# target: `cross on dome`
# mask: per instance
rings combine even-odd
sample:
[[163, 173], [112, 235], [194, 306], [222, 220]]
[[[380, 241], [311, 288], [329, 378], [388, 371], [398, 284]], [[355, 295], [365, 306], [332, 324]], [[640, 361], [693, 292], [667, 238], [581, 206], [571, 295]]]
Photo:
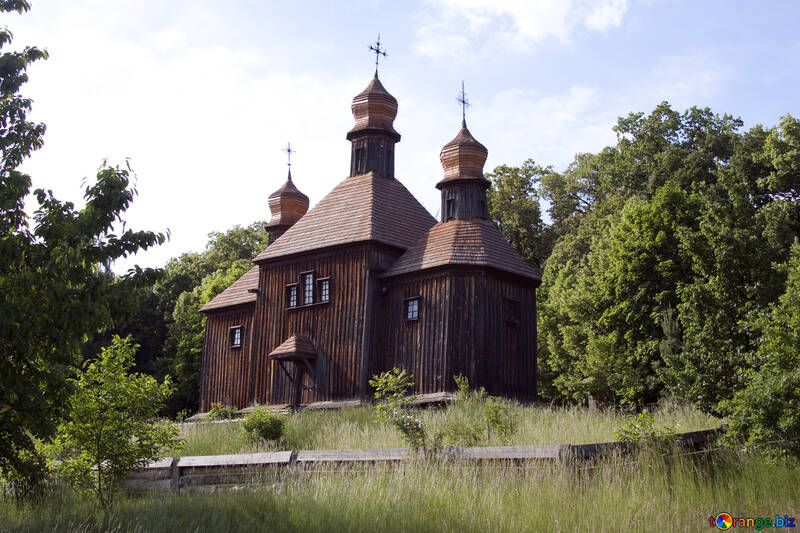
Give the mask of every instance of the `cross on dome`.
[[377, 77], [378, 74], [379, 58], [381, 55], [385, 57], [387, 56], [386, 50], [381, 48], [380, 35], [379, 33], [377, 40], [374, 44], [369, 44], [369, 50], [376, 54], [375, 66], [376, 64], [375, 76]]
[[464, 83], [462, 79], [462, 88], [456, 100], [462, 105], [462, 121], [465, 125], [465, 114], [466, 108], [471, 107], [465, 92]]

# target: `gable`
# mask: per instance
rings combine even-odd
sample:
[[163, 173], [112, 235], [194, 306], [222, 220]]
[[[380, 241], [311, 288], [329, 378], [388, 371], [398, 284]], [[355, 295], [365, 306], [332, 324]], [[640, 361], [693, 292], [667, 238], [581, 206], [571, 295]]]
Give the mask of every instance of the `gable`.
[[223, 291], [203, 306], [200, 311], [205, 312], [246, 303], [255, 302], [257, 295], [248, 291], [251, 289], [257, 289], [259, 280], [259, 266], [254, 266]]
[[419, 239], [436, 221], [427, 211], [397, 179], [380, 176], [371, 172], [346, 178], [271, 245], [253, 260], [257, 262], [269, 259], [338, 245], [368, 241], [375, 241], [402, 249], [406, 249]]

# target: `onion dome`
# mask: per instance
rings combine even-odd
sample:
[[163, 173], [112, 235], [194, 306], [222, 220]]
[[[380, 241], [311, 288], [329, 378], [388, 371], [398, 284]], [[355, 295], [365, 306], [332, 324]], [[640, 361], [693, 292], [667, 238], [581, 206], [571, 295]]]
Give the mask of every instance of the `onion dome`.
[[288, 178], [286, 182], [276, 191], [268, 197], [268, 201], [271, 217], [266, 227], [269, 230], [283, 230], [287, 229], [300, 219], [307, 212], [309, 205], [309, 198], [297, 189], [292, 180], [291, 171], [289, 171]]
[[443, 185], [457, 180], [478, 181], [484, 183], [488, 186], [489, 182], [483, 175], [483, 167], [488, 155], [488, 149], [474, 138], [467, 128], [465, 121], [462, 121], [462, 126], [457, 136], [443, 147], [440, 154], [440, 159], [444, 172], [444, 178], [436, 185], [439, 189]]
[[393, 122], [398, 112], [398, 102], [383, 86], [377, 76], [377, 73], [363, 92], [354, 97], [351, 107], [355, 120], [355, 125], [347, 135], [348, 141], [367, 133], [386, 133], [396, 142], [400, 140], [400, 134], [393, 129]]

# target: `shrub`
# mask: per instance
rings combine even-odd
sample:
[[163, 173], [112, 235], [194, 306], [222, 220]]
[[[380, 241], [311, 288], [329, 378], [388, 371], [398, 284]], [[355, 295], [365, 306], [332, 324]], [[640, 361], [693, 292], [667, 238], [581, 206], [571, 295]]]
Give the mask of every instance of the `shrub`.
[[105, 509], [110, 509], [114, 487], [132, 472], [161, 457], [164, 449], [179, 447], [178, 428], [174, 423], [159, 421], [154, 418], [174, 390], [168, 376], [161, 385], [151, 376], [129, 372], [134, 363], [134, 354], [139, 345], [132, 344], [130, 337], [124, 338], [114, 335], [110, 348], [104, 348], [98, 360], [89, 360], [70, 382], [75, 389], [68, 401], [70, 416], [58, 426], [55, 439], [44, 448], [53, 460], [52, 466], [60, 476], [76, 488], [87, 488], [94, 492]]
[[629, 415], [627, 423], [615, 431], [618, 441], [628, 443], [637, 446], [668, 446], [675, 442], [677, 437], [675, 428], [670, 428], [666, 426], [656, 427], [655, 422], [654, 415], [644, 410], [637, 415]]
[[508, 404], [499, 398], [488, 397], [483, 404], [483, 420], [487, 429], [487, 441], [493, 433], [505, 444], [509, 444], [516, 430], [516, 426], [513, 414]]
[[242, 424], [242, 428], [247, 440], [254, 443], [260, 440], [269, 441], [279, 441], [282, 439], [286, 425], [287, 417], [267, 409], [258, 409], [244, 417]]
[[375, 390], [374, 396], [378, 401], [376, 408], [378, 420], [395, 427], [412, 450], [417, 451], [428, 448], [427, 443], [427, 433], [422, 421], [408, 412], [407, 407], [414, 398], [410, 391], [414, 384], [412, 377], [405, 369], [401, 370], [395, 367], [390, 371], [383, 372], [379, 375], [373, 376], [369, 383]]
[[206, 415], [206, 419], [212, 421], [227, 420], [235, 418], [237, 415], [237, 410], [235, 407], [226, 405], [220, 402], [214, 402]]

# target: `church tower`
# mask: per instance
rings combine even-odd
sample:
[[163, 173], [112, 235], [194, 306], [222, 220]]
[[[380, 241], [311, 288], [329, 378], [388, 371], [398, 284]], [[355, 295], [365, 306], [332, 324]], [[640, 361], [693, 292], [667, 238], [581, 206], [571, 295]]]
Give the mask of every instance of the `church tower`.
[[466, 122], [462, 118], [462, 126], [457, 136], [443, 147], [440, 154], [440, 160], [444, 170], [444, 178], [435, 185], [441, 192], [441, 204], [442, 222], [453, 220], [467, 220], [475, 218], [489, 219], [486, 192], [491, 183], [483, 176], [483, 167], [488, 155], [486, 147], [476, 140], [467, 129]]
[[379, 79], [376, 71], [375, 75], [365, 90], [358, 94], [353, 100], [351, 108], [355, 119], [355, 126], [347, 133], [347, 138], [351, 143], [351, 155], [350, 176], [372, 172], [385, 177], [394, 177], [394, 146], [402, 137], [393, 127], [393, 122], [397, 114], [398, 108], [397, 100], [384, 88]]
[[271, 218], [266, 225], [269, 235], [268, 244], [272, 244], [278, 238], [308, 211], [309, 203], [309, 198], [297, 189], [292, 180], [291, 169], [291, 145], [289, 144], [285, 150], [289, 157], [289, 168], [287, 181], [276, 191], [268, 197], [268, 203], [271, 214]]

